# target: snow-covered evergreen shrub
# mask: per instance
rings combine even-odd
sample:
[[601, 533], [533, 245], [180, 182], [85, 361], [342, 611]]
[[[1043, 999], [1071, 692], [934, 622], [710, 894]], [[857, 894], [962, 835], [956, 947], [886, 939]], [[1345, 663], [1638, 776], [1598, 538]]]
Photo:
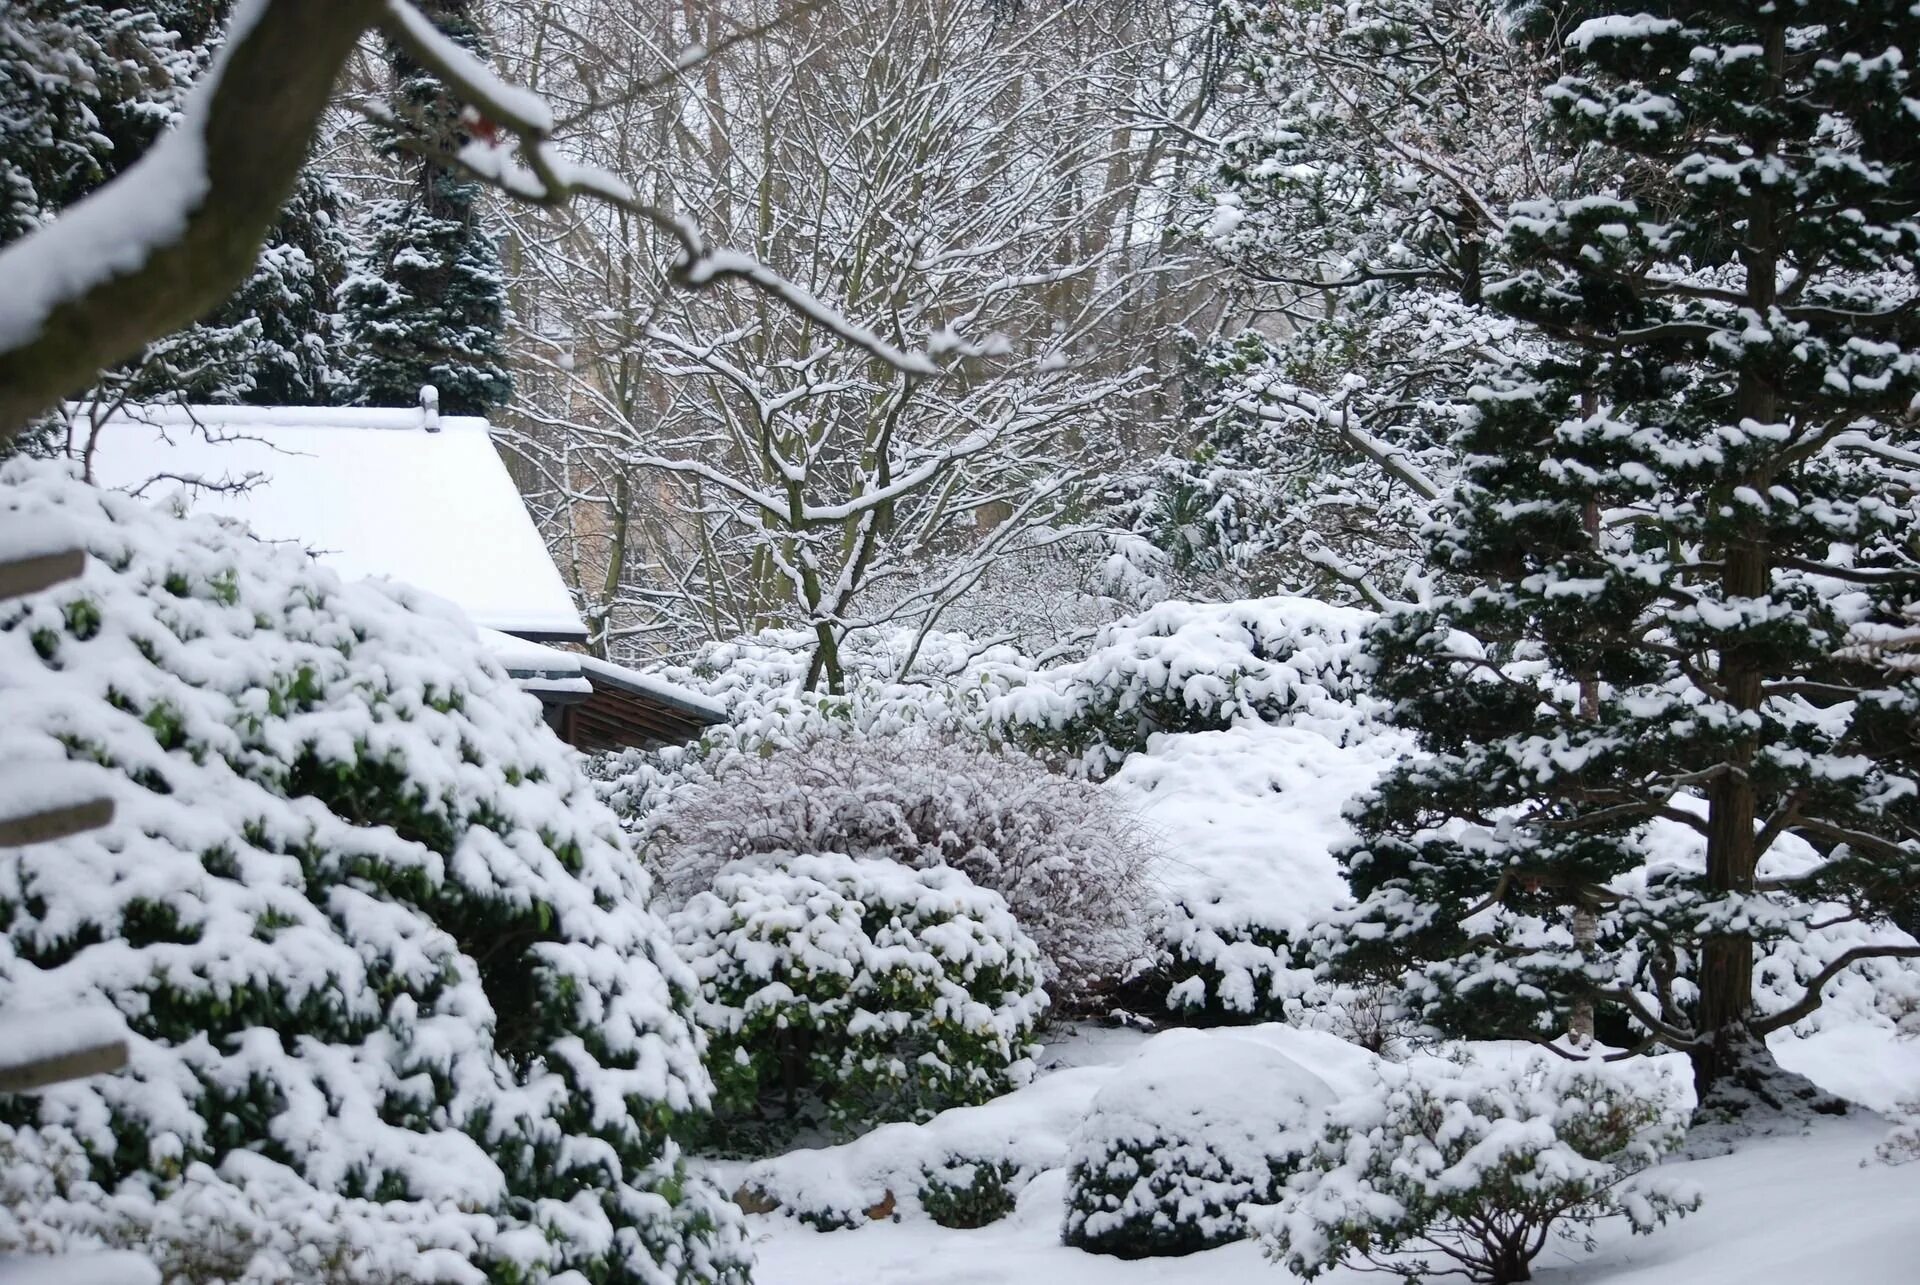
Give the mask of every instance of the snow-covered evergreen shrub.
[[880, 1121], [926, 1118], [947, 1107], [982, 1102], [1020, 1083], [1030, 1071], [1031, 1038], [1046, 1010], [1039, 955], [998, 896], [949, 868], [918, 870], [891, 861], [830, 854], [786, 854], [733, 864], [668, 917], [675, 941], [699, 980], [695, 1015], [708, 1034], [716, 1116], [708, 1137], [729, 1146], [755, 1146], [813, 1124], [841, 1131]]
[[1624, 1217], [1635, 1233], [1647, 1233], [1699, 1206], [1691, 1189], [1643, 1172], [1680, 1144], [1686, 1123], [1670, 1092], [1584, 1065], [1534, 1063], [1519, 1073], [1494, 1073], [1427, 1060], [1405, 1070], [1388, 1069], [1377, 1093], [1348, 1096], [1331, 1109], [1279, 1205], [1248, 1215], [1272, 1257], [1309, 1281], [1345, 1262], [1419, 1281], [1452, 1271], [1494, 1285], [1531, 1279], [1529, 1263], [1555, 1238], [1592, 1247], [1591, 1227], [1603, 1218]]
[[1313, 1110], [1331, 1103], [1333, 1091], [1310, 1071], [1278, 1051], [1238, 1035], [1173, 1030], [1157, 1038], [1100, 1090], [1073, 1143], [1063, 1238], [1068, 1245], [1125, 1258], [1182, 1255], [1246, 1237], [1242, 1205], [1272, 1203], [1310, 1139], [1305, 1130]]
[[1299, 598], [1281, 597], [1216, 604], [1170, 601], [1103, 629], [1084, 659], [1032, 672], [989, 703], [988, 719], [1008, 737], [1099, 779], [1108, 775], [1130, 755], [1144, 751], [1152, 734], [1223, 730], [1239, 720], [1351, 724], [1371, 709], [1352, 671], [1369, 613]]
[[650, 883], [567, 750], [457, 615], [403, 590], [343, 582], [293, 549], [262, 544], [220, 521], [177, 519], [72, 480], [51, 466], [16, 461], [0, 469], [0, 514], [75, 534], [93, 553], [82, 579], [0, 606], [0, 759], [91, 763], [118, 806], [111, 827], [21, 851], [0, 864], [0, 989], [10, 1010], [113, 1005], [133, 1031], [130, 1071], [0, 1102], [0, 1149], [10, 1190], [0, 1244], [139, 1243], [167, 1262], [214, 1241], [237, 1249], [233, 1262], [203, 1266], [218, 1279], [324, 1279], [335, 1260], [357, 1281], [581, 1281], [682, 1285], [741, 1277], [746, 1257], [732, 1210], [685, 1168], [668, 1128], [705, 1108], [710, 1090], [687, 1009], [696, 985], [647, 907]]
[[918, 1192], [919, 1203], [933, 1221], [941, 1226], [957, 1229], [975, 1229], [990, 1225], [1012, 1213], [1017, 1199], [1018, 1185], [1025, 1175], [1010, 1161], [972, 1161], [951, 1157], [941, 1169], [927, 1173]]
[[1028, 756], [917, 732], [872, 736], [838, 730], [762, 756], [737, 755], [682, 792], [656, 817], [651, 844], [671, 894], [683, 898], [707, 886], [729, 861], [785, 852], [844, 852], [860, 858], [888, 859], [921, 869], [952, 868], [999, 894], [1043, 953], [1048, 988], [1057, 1001], [1080, 1001], [1124, 976], [1147, 953], [1148, 869], [1154, 854], [1145, 828], [1116, 796], [1092, 784], [1056, 775]]

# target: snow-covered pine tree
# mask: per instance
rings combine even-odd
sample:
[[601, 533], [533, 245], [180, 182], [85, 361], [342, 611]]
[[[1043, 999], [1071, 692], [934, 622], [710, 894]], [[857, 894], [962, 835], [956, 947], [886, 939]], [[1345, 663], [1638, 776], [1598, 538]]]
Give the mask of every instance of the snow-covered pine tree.
[[[1571, 70], [1546, 96], [1573, 143], [1613, 152], [1632, 181], [1592, 196], [1516, 205], [1504, 237], [1519, 273], [1487, 290], [1493, 304], [1543, 328], [1559, 348], [1524, 380], [1481, 391], [1463, 440], [1467, 474], [1432, 538], [1434, 564], [1480, 582], [1473, 591], [1385, 617], [1369, 639], [1375, 679], [1428, 752], [1390, 776], [1365, 805], [1347, 867], [1363, 906], [1330, 944], [1339, 967], [1402, 973], [1427, 1016], [1545, 1040], [1591, 1003], [1623, 1008], [1646, 1041], [1688, 1053], [1704, 1105], [1730, 1111], [1809, 1089], [1778, 1074], [1763, 1038], [1817, 1009], [1827, 982], [1860, 959], [1920, 953], [1886, 922], [1920, 897], [1912, 744], [1920, 691], [1910, 670], [1861, 662], [1862, 647], [1898, 624], [1916, 583], [1914, 490], [1890, 471], [1910, 455], [1920, 359], [1914, 268], [1920, 247], [1920, 167], [1909, 53], [1920, 37], [1908, 0], [1713, 1], [1581, 22], [1567, 44]], [[1800, 966], [1757, 994], [1755, 958], [1813, 934]], [[1690, 835], [1690, 857], [1645, 870], [1649, 832]]]
[[0, 135], [0, 245], [16, 240], [44, 222], [50, 214], [95, 189], [146, 148], [172, 118], [180, 86], [191, 80], [195, 65], [194, 49], [166, 24], [154, 4], [126, 6], [78, 0], [18, 0], [0, 9], [0, 118], [8, 123]]
[[[505, 318], [505, 288], [497, 250], [482, 218], [482, 187], [459, 173], [451, 161], [469, 137], [459, 106], [433, 74], [396, 49], [390, 51], [393, 122], [381, 145], [390, 156], [412, 159], [417, 168], [410, 192], [371, 204], [360, 230], [361, 259], [342, 289], [353, 400], [369, 405], [414, 405], [424, 384], [437, 387], [441, 409], [453, 414], [482, 414], [507, 402], [512, 386], [500, 354]], [[485, 43], [472, 0], [439, 0], [423, 7], [444, 34], [484, 58]]]
[[247, 385], [236, 398], [222, 397], [219, 387], [190, 385], [183, 390], [192, 400], [236, 401], [265, 406], [327, 405], [334, 401], [346, 376], [340, 369], [340, 319], [333, 300], [350, 267], [351, 249], [341, 190], [330, 177], [309, 167], [266, 242], [253, 275], [220, 312], [189, 334], [245, 328]]

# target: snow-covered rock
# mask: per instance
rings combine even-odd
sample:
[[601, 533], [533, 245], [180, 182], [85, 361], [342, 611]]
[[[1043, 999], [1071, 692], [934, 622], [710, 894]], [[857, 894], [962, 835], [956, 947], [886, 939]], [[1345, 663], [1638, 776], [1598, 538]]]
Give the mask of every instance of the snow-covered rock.
[[746, 1166], [722, 1166], [730, 1181], [749, 1198], [822, 1228], [858, 1226], [871, 1220], [875, 1210], [904, 1219], [937, 1216], [940, 1210], [929, 1211], [926, 1198], [930, 1189], [967, 1187], [989, 1173], [1010, 1201], [1037, 1175], [1067, 1166], [1071, 1141], [1099, 1089], [1116, 1073], [1112, 1066], [1101, 1065], [1054, 1070], [984, 1105], [952, 1108], [923, 1123], [892, 1123], [838, 1146], [800, 1149]]

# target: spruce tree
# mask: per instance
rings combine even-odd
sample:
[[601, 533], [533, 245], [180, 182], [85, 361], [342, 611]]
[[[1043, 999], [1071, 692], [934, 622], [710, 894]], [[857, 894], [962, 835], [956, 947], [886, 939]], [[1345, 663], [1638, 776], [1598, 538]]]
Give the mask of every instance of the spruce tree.
[[[1484, 1033], [1548, 1039], [1602, 1011], [1631, 1019], [1638, 1040], [1688, 1053], [1704, 1106], [1726, 1113], [1811, 1092], [1774, 1068], [1763, 1038], [1813, 1011], [1839, 968], [1920, 950], [1888, 928], [1920, 900], [1915, 744], [1920, 687], [1878, 644], [1898, 637], [1920, 570], [1911, 465], [1920, 365], [1920, 164], [1912, 65], [1920, 29], [1907, 0], [1714, 0], [1581, 22], [1567, 44], [1570, 71], [1547, 94], [1570, 143], [1613, 153], [1625, 182], [1597, 196], [1527, 203], [1511, 210], [1502, 245], [1514, 269], [1486, 292], [1490, 303], [1541, 328], [1555, 350], [1523, 378], [1480, 389], [1462, 441], [1467, 473], [1430, 540], [1434, 567], [1475, 581], [1472, 590], [1384, 617], [1368, 641], [1376, 682], [1427, 752], [1389, 776], [1364, 805], [1346, 861], [1361, 907], [1327, 939], [1338, 972], [1401, 977], [1428, 1018]], [[1648, 865], [1649, 829], [1691, 831], [1694, 857]], [[1756, 995], [1756, 957], [1797, 954], [1802, 966]], [[1795, 946], [1843, 924], [1852, 946]]]
[[196, 51], [153, 4], [132, 6], [76, 0], [17, 0], [0, 8], [0, 187], [0, 245], [16, 240], [45, 222], [55, 212], [98, 187], [143, 152], [176, 115], [181, 92], [201, 63]]
[[340, 322], [333, 299], [346, 277], [352, 255], [340, 189], [327, 175], [308, 169], [264, 245], [255, 272], [221, 311], [188, 334], [210, 341], [223, 334], [238, 334], [244, 347], [244, 382], [238, 389], [221, 386], [227, 371], [216, 366], [204, 382], [189, 381], [180, 387], [192, 400], [216, 402], [233, 401], [265, 406], [322, 406], [336, 401], [342, 384]]
[[[406, 196], [374, 202], [361, 228], [363, 257], [342, 291], [354, 400], [371, 405], [414, 405], [424, 384], [437, 387], [441, 409], [455, 414], [482, 414], [506, 402], [512, 387], [500, 353], [505, 317], [505, 289], [497, 253], [482, 220], [482, 188], [459, 172], [452, 161], [469, 137], [459, 105], [435, 77], [396, 48], [388, 51], [393, 78], [393, 124], [382, 144], [388, 155], [411, 159], [415, 175]], [[442, 0], [426, 8], [443, 33], [483, 58], [487, 50], [470, 0]]]

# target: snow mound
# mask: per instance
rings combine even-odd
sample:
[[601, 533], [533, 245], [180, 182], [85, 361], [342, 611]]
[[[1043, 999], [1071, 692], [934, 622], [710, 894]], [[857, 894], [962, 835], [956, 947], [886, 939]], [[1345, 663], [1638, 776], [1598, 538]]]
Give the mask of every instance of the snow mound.
[[949, 1109], [922, 1124], [890, 1123], [840, 1146], [796, 1150], [729, 1173], [749, 1203], [775, 1207], [819, 1228], [859, 1226], [879, 1211], [906, 1219], [930, 1217], [925, 1198], [930, 1188], [968, 1186], [983, 1172], [992, 1173], [1008, 1196], [1016, 1196], [1038, 1174], [1067, 1166], [1071, 1140], [1100, 1088], [1116, 1073], [1107, 1065], [1057, 1070], [983, 1105]]
[[1155, 874], [1166, 909], [1160, 931], [1173, 976], [1166, 1003], [1174, 1009], [1231, 1021], [1279, 1016], [1313, 984], [1310, 969], [1294, 965], [1286, 944], [1351, 898], [1333, 852], [1352, 833], [1343, 815], [1347, 803], [1370, 787], [1410, 744], [1408, 738], [1357, 720], [1330, 738], [1325, 727], [1242, 722], [1229, 729], [1157, 738], [1146, 752], [1132, 756], [1106, 785], [1126, 799], [1159, 834], [1163, 855]]
[[114, 1007], [132, 1032], [129, 1072], [0, 1102], [0, 1247], [137, 1244], [179, 1273], [261, 1281], [293, 1278], [333, 1261], [422, 1282], [563, 1276], [654, 1285], [740, 1277], [745, 1257], [733, 1211], [687, 1173], [666, 1125], [705, 1108], [711, 1091], [686, 1007], [696, 985], [647, 907], [649, 882], [568, 750], [452, 609], [398, 587], [346, 583], [300, 554], [213, 519], [178, 519], [82, 484], [53, 467], [17, 461], [0, 468], [0, 515], [72, 529], [93, 554], [82, 579], [0, 607], [0, 758], [9, 764], [90, 763], [118, 806], [113, 825], [0, 860], [0, 991], [20, 1010]]

